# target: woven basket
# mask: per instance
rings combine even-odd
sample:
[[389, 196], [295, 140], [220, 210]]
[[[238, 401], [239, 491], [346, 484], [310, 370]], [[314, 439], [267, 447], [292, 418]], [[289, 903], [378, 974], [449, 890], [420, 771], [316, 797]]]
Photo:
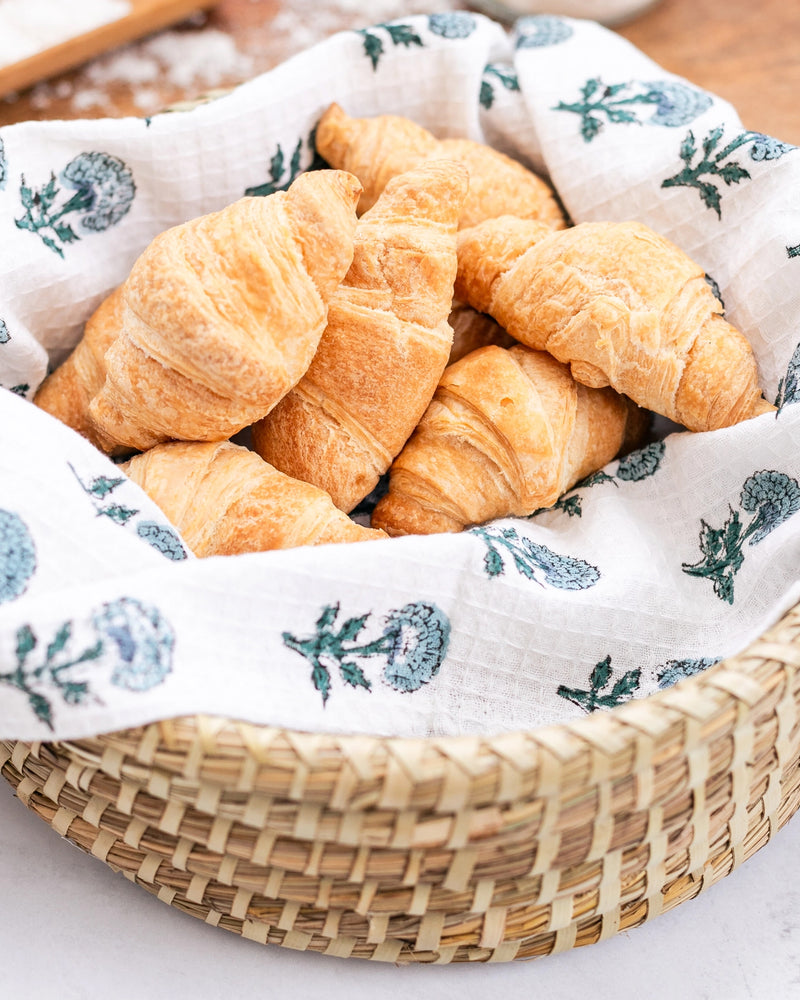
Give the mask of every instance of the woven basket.
[[397, 739], [301, 733], [206, 717], [184, 718], [74, 742], [0, 742], [0, 768], [20, 799], [59, 833], [172, 906], [255, 941], [338, 956], [398, 962], [504, 961], [545, 955], [608, 938], [699, 894], [761, 848], [796, 811], [800, 797], [800, 604], [743, 653], [657, 694], [571, 723], [486, 738]]

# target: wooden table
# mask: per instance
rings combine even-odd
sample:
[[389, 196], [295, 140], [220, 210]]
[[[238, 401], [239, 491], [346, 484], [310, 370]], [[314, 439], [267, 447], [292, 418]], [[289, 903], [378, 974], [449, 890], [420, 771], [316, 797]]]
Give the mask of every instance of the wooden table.
[[[745, 126], [800, 145], [800, 4], [790, 0], [662, 0], [646, 12], [617, 30], [664, 67], [733, 102]], [[157, 79], [110, 80], [114, 65], [138, 76], [147, 76], [148, 68], [140, 46], [130, 50], [132, 58], [139, 54], [139, 66], [101, 58], [0, 103], [0, 125], [30, 119], [142, 115], [174, 102], [194, 98], [210, 88], [232, 86], [272, 67], [324, 33], [372, 22], [369, 2], [360, 22], [343, 9], [346, 5], [275, 0], [221, 0], [212, 12], [174, 28], [189, 41], [191, 34], [212, 28], [221, 32], [220, 42], [229, 44], [215, 73], [186, 82], [176, 78], [182, 74], [161, 72]], [[425, 10], [453, 9], [454, 3], [443, 5], [432, 0]], [[157, 65], [151, 56], [150, 71]]]

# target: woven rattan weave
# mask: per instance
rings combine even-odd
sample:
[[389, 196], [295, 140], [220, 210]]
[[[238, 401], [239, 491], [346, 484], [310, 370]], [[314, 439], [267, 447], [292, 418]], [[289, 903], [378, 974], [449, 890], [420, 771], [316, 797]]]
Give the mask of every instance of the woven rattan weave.
[[800, 801], [800, 605], [744, 652], [649, 698], [567, 724], [488, 737], [397, 739], [298, 733], [207, 717], [185, 718], [74, 742], [0, 742], [0, 768], [19, 797], [55, 830], [172, 906], [255, 941], [334, 955], [398, 962], [502, 961], [539, 956], [598, 941], [643, 922], [708, 888], [763, 846], [794, 813]]

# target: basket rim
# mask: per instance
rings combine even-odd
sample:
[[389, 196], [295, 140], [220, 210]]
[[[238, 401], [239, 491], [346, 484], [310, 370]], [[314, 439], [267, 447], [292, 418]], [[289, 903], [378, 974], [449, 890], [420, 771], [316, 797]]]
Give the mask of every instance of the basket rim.
[[[281, 788], [289, 799], [330, 803], [336, 780], [345, 764], [350, 764], [360, 779], [376, 778], [396, 761], [403, 766], [412, 791], [427, 782], [446, 781], [454, 762], [467, 778], [459, 795], [472, 805], [496, 800], [486, 785], [487, 777], [509, 762], [520, 776], [536, 776], [535, 784], [541, 789], [543, 768], [551, 774], [547, 784], [563, 793], [644, 772], [676, 753], [688, 754], [757, 719], [774, 715], [776, 703], [787, 696], [795, 671], [800, 671], [800, 601], [742, 651], [649, 696], [560, 723], [499, 733], [408, 737], [353, 733], [313, 732], [201, 714], [181, 716], [73, 740], [51, 741], [89, 767], [117, 774], [131, 766], [145, 784], [151, 770], [226, 787], [235, 785], [240, 762], [254, 766], [258, 774], [284, 777], [299, 765], [305, 777], [322, 776], [322, 787], [310, 791], [306, 781]], [[34, 747], [50, 741], [10, 741]], [[475, 800], [475, 786], [482, 780], [484, 788]], [[793, 720], [783, 720], [782, 727], [787, 735]]]

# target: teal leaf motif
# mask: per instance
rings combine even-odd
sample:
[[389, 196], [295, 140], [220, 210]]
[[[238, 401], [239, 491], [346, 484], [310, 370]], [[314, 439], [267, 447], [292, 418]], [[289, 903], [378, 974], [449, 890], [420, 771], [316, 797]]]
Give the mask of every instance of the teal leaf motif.
[[377, 70], [380, 61], [385, 52], [383, 41], [379, 32], [383, 31], [387, 33], [392, 44], [396, 47], [401, 45], [407, 48], [414, 46], [423, 46], [422, 40], [410, 24], [392, 22], [390, 23], [379, 23], [369, 28], [355, 29], [362, 36], [364, 52], [370, 60], [373, 70]]
[[288, 166], [285, 161], [285, 156], [282, 146], [278, 144], [275, 152], [269, 162], [269, 173], [270, 179], [262, 184], [246, 188], [245, 195], [250, 197], [267, 196], [282, 190], [286, 190], [301, 172], [301, 163], [303, 143], [303, 139], [299, 138], [293, 150]]
[[[631, 81], [607, 85], [598, 77], [588, 80], [581, 90], [582, 100], [571, 103], [560, 102], [554, 109], [573, 112], [581, 117], [581, 134], [588, 143], [601, 132], [605, 124], [632, 124], [676, 127], [690, 123], [712, 105], [712, 99], [708, 94], [677, 81]], [[645, 105], [655, 109], [648, 117], [641, 114], [642, 109]]]
[[779, 411], [785, 406], [800, 401], [800, 344], [798, 344], [791, 358], [785, 376], [779, 381], [778, 392], [775, 404]]
[[502, 556], [499, 550], [491, 544], [484, 555], [484, 570], [490, 578], [501, 575], [504, 571], [504, 564]]
[[520, 90], [519, 81], [516, 73], [511, 67], [490, 63], [485, 66], [480, 88], [479, 102], [486, 110], [490, 110], [494, 103], [495, 96], [494, 81], [499, 82], [508, 92], [516, 92]]
[[724, 315], [725, 306], [719, 285], [714, 278], [707, 274], [705, 274], [704, 279], [711, 289], [715, 297], [722, 308], [722, 315]]
[[593, 486], [609, 482], [614, 483], [614, 476], [605, 472], [604, 470], [600, 470], [587, 476], [576, 485], [575, 489], [591, 488]]
[[571, 517], [582, 516], [582, 507], [583, 499], [579, 492], [599, 484], [611, 483], [618, 488], [618, 481], [636, 482], [652, 476], [658, 471], [666, 450], [666, 442], [657, 440], [631, 453], [619, 461], [615, 475], [610, 474], [601, 470], [588, 476], [579, 482], [569, 491], [560, 497], [552, 507], [539, 509], [530, 516], [535, 516], [548, 510], [559, 510]]
[[100, 476], [93, 479], [87, 488], [85, 487], [87, 493], [99, 499], [103, 499], [108, 493], [110, 493], [126, 480], [120, 477], [109, 478], [105, 476]]
[[[699, 115], [711, 102], [709, 97], [684, 85], [663, 81], [647, 82], [631, 81], [606, 85], [600, 77], [588, 79], [581, 89], [579, 100], [572, 102], [560, 101], [552, 110], [574, 113], [580, 118], [580, 133], [586, 143], [590, 142], [603, 131], [606, 124], [645, 124], [673, 126], [686, 123]], [[656, 109], [649, 117], [643, 117], [640, 112], [643, 106]]]
[[599, 708], [613, 708], [629, 700], [640, 686], [641, 670], [637, 668], [629, 670], [616, 680], [609, 691], [605, 691], [612, 678], [611, 656], [609, 655], [595, 665], [589, 677], [589, 687], [585, 689], [572, 688], [561, 684], [556, 690], [559, 696], [574, 703], [589, 714]]
[[469, 533], [481, 539], [488, 549], [484, 557], [484, 570], [490, 578], [499, 576], [506, 571], [503, 554], [510, 555], [514, 568], [524, 577], [544, 586], [570, 591], [587, 589], [595, 585], [601, 577], [597, 568], [581, 559], [556, 553], [545, 546], [534, 542], [528, 537], [519, 535], [515, 528], [488, 526], [469, 529]]
[[52, 730], [53, 726], [53, 709], [50, 689], [61, 696], [67, 705], [78, 705], [88, 700], [90, 693], [88, 682], [72, 677], [69, 672], [78, 665], [97, 660], [102, 652], [102, 645], [99, 641], [76, 654], [70, 652], [72, 633], [72, 623], [68, 621], [59, 627], [51, 641], [47, 644], [43, 659], [35, 663], [32, 655], [39, 646], [37, 637], [29, 625], [23, 625], [16, 632], [16, 666], [14, 670], [0, 674], [0, 682], [25, 694], [29, 705], [35, 716]]
[[721, 192], [714, 180], [720, 180], [728, 187], [750, 178], [751, 174], [737, 161], [729, 158], [738, 150], [749, 146], [749, 154], [752, 161], [776, 159], [796, 148], [756, 132], [748, 131], [741, 132], [720, 148], [724, 133], [724, 126], [717, 126], [708, 132], [702, 142], [702, 151], [698, 151], [696, 139], [691, 129], [684, 138], [679, 149], [679, 156], [685, 165], [679, 172], [662, 181], [661, 188], [682, 186], [695, 189], [704, 205], [716, 213], [721, 219]]
[[542, 508], [534, 513], [534, 515], [549, 509], [552, 510], [559, 510], [571, 517], [582, 517], [582, 498], [578, 493], [570, 495], [562, 495], [551, 508]]
[[0, 319], [0, 345], [8, 343], [12, 339], [8, 331], [7, 326], [4, 320]]
[[792, 478], [781, 472], [764, 470], [753, 474], [743, 484], [739, 502], [745, 512], [754, 515], [748, 525], [743, 522], [738, 511], [729, 506], [729, 515], [722, 528], [714, 528], [702, 519], [699, 537], [701, 559], [695, 563], [682, 563], [682, 571], [689, 575], [709, 580], [717, 597], [729, 604], [734, 604], [734, 580], [744, 561], [744, 546], [757, 544], [800, 509], [800, 485]]
[[116, 524], [125, 525], [133, 517], [139, 513], [138, 509], [131, 508], [121, 504], [113, 503], [98, 509], [98, 516], [106, 516]]
[[7, 162], [4, 144], [2, 137], [0, 137], [0, 191], [4, 188], [7, 180], [8, 174]]
[[384, 48], [382, 39], [375, 31], [371, 31], [367, 29], [360, 29], [360, 32], [363, 36], [363, 45], [364, 51], [371, 62], [374, 71], [377, 69], [380, 59], [384, 52]]
[[395, 46], [401, 45], [407, 48], [413, 45], [420, 46], [424, 45], [421, 39], [409, 24], [387, 23], [382, 25], [386, 30]]
[[437, 673], [446, 654], [450, 630], [449, 619], [434, 605], [415, 601], [386, 615], [382, 634], [372, 641], [358, 641], [370, 618], [371, 613], [350, 617], [338, 628], [339, 602], [323, 607], [316, 621], [314, 634], [303, 639], [284, 631], [282, 638], [284, 645], [305, 658], [311, 666], [311, 684], [320, 693], [324, 706], [331, 694], [332, 670], [337, 670], [344, 683], [351, 687], [371, 691], [372, 685], [359, 661], [385, 660], [383, 678], [397, 690], [407, 692], [416, 691]]
[[[102, 232], [115, 225], [127, 214], [134, 199], [136, 190], [131, 170], [121, 159], [104, 152], [82, 152], [65, 166], [58, 178], [51, 172], [50, 179], [37, 190], [29, 186], [22, 175], [20, 182], [20, 201], [24, 211], [23, 215], [15, 220], [16, 226], [39, 236], [45, 246], [63, 258], [65, 246], [79, 240], [79, 236], [65, 217], [72, 214], [79, 219], [81, 227], [89, 232]], [[58, 205], [59, 198], [70, 190], [74, 192]], [[64, 186], [65, 191], [59, 186], [58, 179]]]
[[353, 687], [362, 687], [367, 690], [370, 690], [371, 686], [362, 669], [357, 664], [343, 661], [340, 665], [341, 675], [344, 681], [349, 685]]
[[787, 255], [790, 259], [800, 257], [800, 244], [792, 246], [786, 246]]
[[0, 604], [16, 599], [24, 593], [36, 569], [36, 551], [33, 539], [24, 521], [15, 512], [0, 509]]
[[115, 477], [111, 478], [104, 475], [92, 479], [88, 484], [84, 483], [71, 463], [67, 464], [83, 490], [91, 499], [97, 515], [107, 517], [115, 523], [124, 525], [140, 511], [115, 502], [106, 502], [106, 498], [120, 486], [127, 481], [124, 477]]

